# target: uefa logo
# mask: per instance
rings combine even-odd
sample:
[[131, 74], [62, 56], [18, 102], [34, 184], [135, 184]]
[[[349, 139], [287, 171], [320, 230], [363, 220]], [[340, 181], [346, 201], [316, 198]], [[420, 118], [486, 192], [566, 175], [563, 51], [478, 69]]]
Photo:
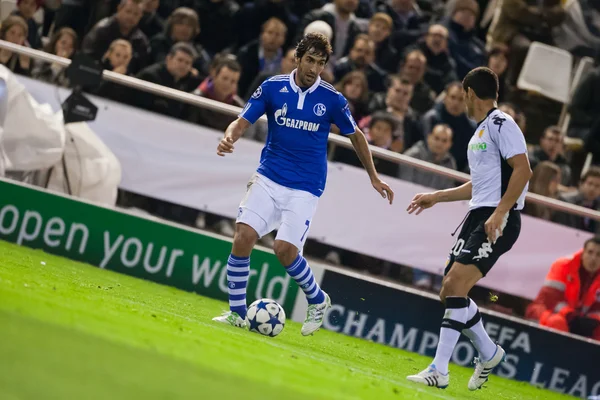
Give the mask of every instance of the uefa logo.
[[262, 88], [260, 85], [255, 91], [252, 96], [252, 98], [257, 99], [261, 96], [262, 92]]
[[315, 115], [319, 116], [319, 117], [324, 115], [326, 113], [326, 109], [325, 105], [321, 103], [317, 103], [314, 107], [313, 110], [315, 114]]

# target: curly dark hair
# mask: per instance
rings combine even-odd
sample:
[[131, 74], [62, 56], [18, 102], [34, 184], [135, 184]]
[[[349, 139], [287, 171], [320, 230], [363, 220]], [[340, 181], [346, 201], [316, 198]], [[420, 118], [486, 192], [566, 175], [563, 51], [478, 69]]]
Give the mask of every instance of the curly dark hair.
[[301, 59], [307, 51], [311, 50], [315, 53], [326, 57], [326, 62], [328, 61], [333, 51], [330, 43], [328, 38], [324, 35], [319, 33], [307, 33], [303, 38], [297, 45], [296, 50], [295, 56], [299, 59]]

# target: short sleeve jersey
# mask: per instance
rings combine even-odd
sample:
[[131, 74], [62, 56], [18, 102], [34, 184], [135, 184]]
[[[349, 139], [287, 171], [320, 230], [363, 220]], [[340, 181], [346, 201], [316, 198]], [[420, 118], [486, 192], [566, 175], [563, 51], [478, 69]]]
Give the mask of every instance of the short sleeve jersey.
[[[472, 183], [472, 197], [470, 203], [470, 210], [482, 207], [496, 207], [507, 189], [512, 170], [507, 160], [518, 154], [527, 154], [526, 142], [522, 132], [512, 117], [499, 110], [494, 108], [488, 114], [484, 120], [480, 122], [468, 145], [467, 153]], [[513, 209], [523, 210], [526, 193], [529, 189], [527, 184]]]
[[343, 135], [355, 134], [356, 124], [351, 114], [347, 100], [334, 87], [318, 78], [311, 87], [303, 89], [295, 84], [295, 70], [290, 74], [275, 76], [263, 82], [253, 94], [239, 116], [253, 124], [265, 113], [268, 117], [268, 134], [257, 172], [283, 186], [294, 189], [307, 191], [320, 197], [325, 187], [327, 172], [327, 143], [332, 124], [336, 124]]

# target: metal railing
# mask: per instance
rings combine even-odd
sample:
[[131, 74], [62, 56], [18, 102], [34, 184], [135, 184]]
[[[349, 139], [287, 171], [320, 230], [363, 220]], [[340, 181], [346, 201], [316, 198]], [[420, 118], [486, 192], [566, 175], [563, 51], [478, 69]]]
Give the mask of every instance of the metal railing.
[[[238, 115], [242, 109], [236, 106], [229, 105], [199, 96], [110, 71], [103, 70], [103, 79], [122, 85], [149, 93], [180, 101], [200, 108], [204, 108], [230, 115]], [[399, 164], [413, 167], [450, 178], [460, 182], [470, 181], [470, 175], [430, 163], [374, 146], [369, 146], [374, 156]], [[532, 193], [528, 193], [526, 199], [533, 203], [546, 206], [552, 209], [600, 221], [600, 212], [586, 208]], [[71, 60], [41, 51], [18, 45], [0, 39], [0, 49], [5, 49], [39, 60], [57, 64], [66, 67], [70, 65]], [[346, 148], [352, 148], [350, 140], [339, 135], [330, 134], [328, 141]], [[262, 116], [261, 120], [266, 123], [266, 117]]]

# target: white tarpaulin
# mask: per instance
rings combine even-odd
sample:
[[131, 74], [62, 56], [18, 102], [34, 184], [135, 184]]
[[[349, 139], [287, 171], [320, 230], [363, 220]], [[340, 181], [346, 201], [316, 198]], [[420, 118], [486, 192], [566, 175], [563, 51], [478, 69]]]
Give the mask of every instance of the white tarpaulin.
[[[218, 157], [215, 150], [222, 133], [100, 99], [92, 98], [100, 110], [97, 120], [90, 125], [121, 162], [123, 179], [120, 187], [130, 191], [222, 215], [235, 218], [248, 180], [256, 168], [262, 147], [260, 143], [242, 139], [235, 146], [235, 153], [224, 158]], [[319, 205], [309, 236], [327, 244], [436, 273], [441, 273], [454, 238], [450, 236], [467, 212], [467, 202], [440, 204], [418, 216], [407, 214], [405, 210], [414, 194], [427, 189], [411, 183], [392, 178], [386, 179], [396, 193], [394, 205], [390, 206], [371, 187], [366, 173], [360, 169], [337, 163], [330, 163], [327, 187]], [[552, 262], [579, 249], [589, 234], [524, 215], [521, 236], [513, 249], [502, 258], [481, 284], [489, 288], [531, 299], [536, 295]], [[28, 89], [39, 102], [51, 102], [54, 96], [47, 85], [23, 78]]]
[[[60, 118], [56, 116], [51, 107], [43, 105], [44, 100], [37, 102], [27, 91], [16, 75], [0, 64], [0, 77], [6, 84], [8, 99], [6, 116], [3, 122], [3, 144], [6, 169], [13, 171], [31, 171], [49, 168], [61, 160], [65, 144], [65, 133]], [[54, 98], [53, 105], [57, 103]]]

